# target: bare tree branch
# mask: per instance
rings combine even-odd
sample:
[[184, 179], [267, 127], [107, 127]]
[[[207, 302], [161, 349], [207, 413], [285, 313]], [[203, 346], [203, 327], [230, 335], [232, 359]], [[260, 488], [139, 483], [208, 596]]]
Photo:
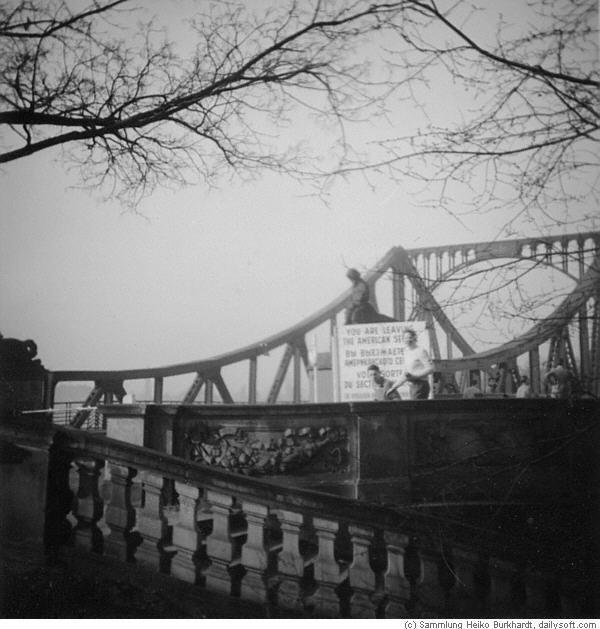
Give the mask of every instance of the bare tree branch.
[[[581, 157], [599, 138], [598, 83], [595, 12], [587, 0], [552, 4], [539, 0], [540, 28], [511, 38], [500, 29], [496, 49], [480, 42], [467, 28], [471, 16], [460, 3], [443, 12], [432, 0], [411, 0], [368, 4], [361, 0], [275, 4], [256, 17], [244, 4], [222, 3], [197, 14], [190, 23], [196, 46], [182, 58], [153, 22], [141, 28], [126, 18], [141, 6], [133, 0], [96, 1], [74, 11], [67, 0], [21, 0], [12, 7], [0, 6], [0, 127], [3, 131], [0, 163], [7, 163], [61, 145], [91, 185], [112, 180], [111, 190], [133, 203], [166, 181], [184, 182], [197, 179], [211, 186], [222, 166], [241, 175], [268, 169], [315, 181], [362, 172], [384, 173], [395, 179], [418, 178], [440, 194], [434, 202], [455, 213], [450, 204], [457, 186], [468, 190], [477, 209], [496, 204], [509, 187], [525, 212], [552, 212], [547, 201], [562, 203], [572, 194], [563, 183], [570, 173], [589, 172], [597, 162]], [[456, 126], [431, 123], [410, 136], [396, 135], [398, 103], [409, 103], [420, 115], [429, 116], [429, 105], [423, 91], [442, 71], [475, 96], [474, 111]], [[308, 117], [323, 120], [331, 146], [324, 161], [311, 148], [310, 138], [286, 132]], [[386, 121], [390, 129], [382, 139], [380, 130], [365, 144], [361, 129], [375, 120]]]

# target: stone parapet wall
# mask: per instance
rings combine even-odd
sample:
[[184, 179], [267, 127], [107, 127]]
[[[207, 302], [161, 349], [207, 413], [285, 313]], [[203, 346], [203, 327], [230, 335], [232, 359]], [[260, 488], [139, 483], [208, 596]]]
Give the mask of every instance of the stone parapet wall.
[[448, 400], [295, 405], [116, 405], [101, 407], [107, 420], [108, 436], [252, 476], [266, 476], [282, 483], [323, 489], [349, 497], [399, 503], [452, 499], [556, 500], [586, 491], [595, 463], [592, 433], [597, 434], [598, 401], [590, 400], [566, 401], [543, 399], [500, 399]]

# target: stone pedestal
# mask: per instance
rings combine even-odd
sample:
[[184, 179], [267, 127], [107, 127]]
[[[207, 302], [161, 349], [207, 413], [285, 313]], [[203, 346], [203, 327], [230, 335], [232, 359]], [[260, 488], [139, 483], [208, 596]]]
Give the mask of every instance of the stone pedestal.
[[100, 407], [106, 422], [106, 435], [111, 438], [141, 446], [147, 445], [144, 440], [144, 425], [145, 405], [140, 404], [124, 405], [111, 405]]

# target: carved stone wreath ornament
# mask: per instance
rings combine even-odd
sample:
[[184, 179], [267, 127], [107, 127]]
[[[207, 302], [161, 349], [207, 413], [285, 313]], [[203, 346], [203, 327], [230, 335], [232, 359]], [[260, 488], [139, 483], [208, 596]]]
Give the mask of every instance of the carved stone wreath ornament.
[[304, 468], [311, 472], [338, 472], [346, 469], [348, 460], [347, 433], [345, 427], [304, 427], [299, 429], [288, 428], [279, 436], [269, 436], [260, 440], [254, 435], [250, 436], [241, 429], [228, 433], [225, 429], [215, 430], [196, 439], [190, 432], [185, 437], [188, 448], [188, 455], [191, 460], [249, 475], [283, 474], [297, 471]]

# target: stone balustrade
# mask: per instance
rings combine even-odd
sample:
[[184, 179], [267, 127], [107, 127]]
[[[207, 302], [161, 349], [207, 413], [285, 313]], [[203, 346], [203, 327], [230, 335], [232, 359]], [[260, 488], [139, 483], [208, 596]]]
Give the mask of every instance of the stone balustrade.
[[[48, 531], [68, 530], [70, 542], [91, 553], [101, 553], [173, 576], [203, 589], [261, 605], [270, 614], [284, 613], [305, 617], [339, 617], [368, 618], [501, 616], [539, 617], [541, 606], [551, 599], [559, 606], [553, 613], [568, 612], [571, 618], [581, 601], [568, 595], [554, 571], [550, 576], [531, 570], [525, 545], [514, 539], [508, 544], [481, 530], [407, 509], [391, 509], [375, 504], [360, 505], [355, 500], [302, 489], [285, 488], [268, 480], [245, 477], [130, 444], [68, 428], [55, 427], [49, 467], [49, 486], [59, 493], [71, 492], [71, 498], [60, 513], [55, 508], [47, 525]], [[48, 535], [56, 546], [67, 539], [58, 535]]]
[[[246, 476], [167, 452], [180, 444], [176, 423], [171, 435], [159, 430], [161, 450], [50, 423], [50, 418], [19, 417], [0, 421], [0, 440], [24, 451], [3, 461], [10, 483], [2, 489], [14, 523], [22, 516], [39, 525], [29, 533], [36, 536], [43, 521], [45, 551], [54, 558], [70, 543], [91, 554], [101, 554], [179, 579], [198, 588], [262, 606], [268, 615], [284, 614], [305, 617], [400, 618], [405, 617], [539, 617], [544, 614], [569, 617], [589, 614], [589, 571], [573, 557], [558, 563], [570, 531], [563, 527], [545, 548], [524, 538], [499, 535], [469, 519], [452, 520], [413, 508], [391, 507], [342, 495], [325, 494], [275, 478]], [[406, 434], [414, 446], [408, 448], [407, 471], [415, 476], [436, 438], [449, 442], [462, 432], [480, 418], [467, 415], [456, 417], [431, 414], [439, 407], [427, 404], [431, 415], [417, 419], [398, 417], [393, 441]], [[370, 446], [361, 455], [359, 474], [374, 469], [376, 448], [381, 447], [384, 462], [390, 453], [383, 448], [386, 427], [393, 423], [392, 404], [354, 406], [348, 420], [356, 424], [348, 433]], [[46, 500], [17, 500], [24, 478], [35, 478], [40, 488], [47, 487]], [[133, 435], [148, 435], [147, 417], [124, 407], [134, 425]], [[583, 423], [575, 427], [591, 445], [598, 434]], [[534, 454], [543, 460], [552, 444], [535, 445]], [[527, 427], [540, 433], [542, 425], [531, 411]], [[559, 415], [552, 415], [546, 428], [565, 424]], [[348, 407], [340, 405], [335, 413], [347, 413]], [[486, 456], [495, 457], [494, 448], [486, 448]], [[306, 425], [306, 416], [295, 423]], [[473, 448], [473, 440], [463, 442]]]

